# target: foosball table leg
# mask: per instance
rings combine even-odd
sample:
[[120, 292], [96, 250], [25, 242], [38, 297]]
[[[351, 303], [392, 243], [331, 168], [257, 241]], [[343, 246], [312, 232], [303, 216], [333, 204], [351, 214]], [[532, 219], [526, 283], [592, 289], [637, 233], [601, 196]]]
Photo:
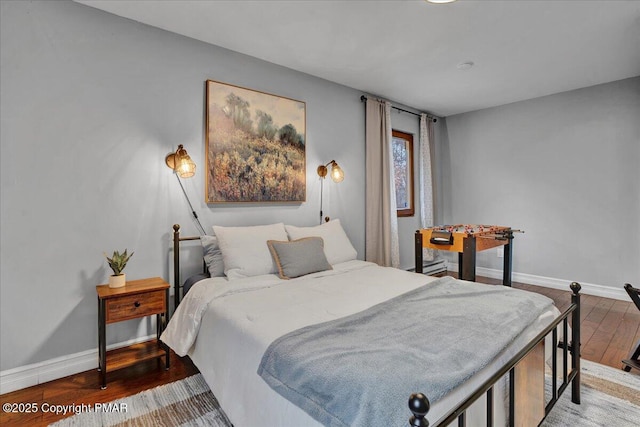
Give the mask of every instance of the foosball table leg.
[[461, 260], [459, 256], [459, 264], [462, 266], [460, 270], [460, 280], [476, 281], [476, 238], [472, 236], [464, 237], [463, 244], [463, 249]]
[[503, 271], [503, 285], [511, 287], [512, 285], [512, 254], [513, 236], [511, 235], [507, 243], [504, 248]]

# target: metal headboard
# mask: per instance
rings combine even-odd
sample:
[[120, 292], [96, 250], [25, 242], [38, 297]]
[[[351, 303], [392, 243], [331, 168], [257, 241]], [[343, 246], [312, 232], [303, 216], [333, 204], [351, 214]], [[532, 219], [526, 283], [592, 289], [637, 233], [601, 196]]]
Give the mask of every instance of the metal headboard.
[[[180, 281], [180, 242], [187, 241], [200, 240], [200, 236], [196, 236], [180, 237], [180, 224], [173, 224], [173, 246], [174, 258], [173, 262], [174, 272], [174, 310], [177, 308], [180, 302], [180, 292], [182, 287], [183, 287]], [[206, 268], [203, 259], [203, 269]]]

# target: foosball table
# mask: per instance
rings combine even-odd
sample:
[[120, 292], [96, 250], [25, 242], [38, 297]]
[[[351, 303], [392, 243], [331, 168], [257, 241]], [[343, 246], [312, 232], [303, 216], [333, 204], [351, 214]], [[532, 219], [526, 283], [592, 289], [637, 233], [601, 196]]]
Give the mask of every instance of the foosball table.
[[514, 230], [510, 227], [489, 225], [470, 225], [452, 225], [438, 226], [425, 229], [417, 230], [415, 234], [415, 271], [421, 274], [423, 270], [423, 248], [454, 252], [458, 252], [458, 277], [463, 280], [476, 281], [476, 254], [481, 251], [497, 247], [504, 246], [503, 278], [503, 285], [511, 287], [512, 259], [512, 243], [515, 233], [524, 231]]

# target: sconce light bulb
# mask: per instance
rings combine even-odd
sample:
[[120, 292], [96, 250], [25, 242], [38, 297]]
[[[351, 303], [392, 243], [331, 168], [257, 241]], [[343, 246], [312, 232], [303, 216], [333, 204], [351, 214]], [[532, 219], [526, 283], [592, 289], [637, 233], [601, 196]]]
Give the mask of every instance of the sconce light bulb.
[[344, 179], [344, 173], [341, 168], [336, 164], [338, 163], [334, 163], [332, 166], [331, 171], [331, 177], [334, 182], [338, 183], [343, 181]]
[[181, 162], [180, 169], [182, 173], [187, 173], [189, 170], [189, 166], [187, 162], [183, 159]]

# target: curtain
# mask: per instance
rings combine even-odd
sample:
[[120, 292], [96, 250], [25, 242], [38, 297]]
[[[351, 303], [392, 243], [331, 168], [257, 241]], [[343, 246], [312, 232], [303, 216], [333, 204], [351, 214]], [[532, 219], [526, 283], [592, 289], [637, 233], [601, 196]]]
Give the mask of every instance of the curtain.
[[[420, 121], [420, 161], [419, 194], [421, 218], [421, 228], [433, 227], [433, 190], [432, 179], [431, 156], [431, 142], [434, 136], [433, 121], [425, 114], [421, 114]], [[423, 248], [423, 260], [428, 261], [432, 261], [435, 255], [434, 251], [427, 248]]]
[[398, 231], [392, 149], [391, 138], [392, 134], [390, 116], [391, 104], [369, 98], [366, 103], [366, 194], [365, 227], [365, 259], [383, 266], [399, 267], [399, 254]]

